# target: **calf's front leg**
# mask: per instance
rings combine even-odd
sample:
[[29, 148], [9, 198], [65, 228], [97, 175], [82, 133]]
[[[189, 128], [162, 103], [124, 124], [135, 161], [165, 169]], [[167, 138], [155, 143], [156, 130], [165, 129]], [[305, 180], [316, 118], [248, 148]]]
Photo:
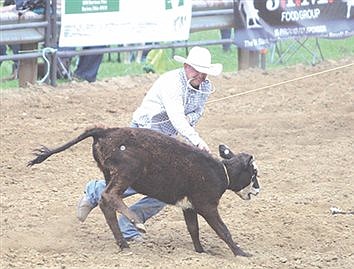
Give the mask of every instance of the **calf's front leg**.
[[199, 235], [199, 228], [197, 216], [197, 212], [193, 209], [183, 209], [184, 218], [187, 226], [188, 231], [192, 239], [194, 245], [195, 251], [200, 253], [204, 251], [201, 245]]
[[216, 207], [212, 208], [208, 208], [197, 212], [199, 213], [204, 217], [207, 222], [213, 229], [222, 240], [227, 244], [234, 254], [236, 256], [242, 256], [247, 257], [251, 256], [251, 255], [245, 252], [234, 242], [230, 233], [227, 227], [222, 220], [220, 216]]

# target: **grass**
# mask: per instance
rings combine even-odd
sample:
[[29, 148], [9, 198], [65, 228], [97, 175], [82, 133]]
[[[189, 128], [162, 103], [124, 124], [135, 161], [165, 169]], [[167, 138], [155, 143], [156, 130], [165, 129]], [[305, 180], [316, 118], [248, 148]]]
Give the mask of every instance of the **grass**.
[[[312, 38], [307, 40], [305, 44], [308, 49], [318, 56], [314, 58], [305, 48], [301, 47], [296, 51], [299, 44], [293, 41], [284, 41], [277, 44], [277, 48], [281, 51], [288, 51], [283, 62], [279, 62], [279, 56], [275, 48], [269, 48], [266, 57], [266, 69], [272, 69], [284, 66], [289, 66], [300, 63], [307, 64], [314, 64], [320, 61], [320, 53], [316, 44], [316, 39]], [[97, 79], [100, 80], [112, 77], [120, 76], [144, 74], [144, 63], [139, 64], [137, 63], [126, 64], [117, 62], [117, 53], [112, 53], [110, 61], [107, 53], [104, 55], [104, 59], [100, 67]], [[336, 40], [326, 39], [319, 39], [319, 43], [324, 59], [328, 59], [335, 60], [354, 56], [354, 37]], [[232, 46], [230, 52], [224, 52], [221, 45], [208, 46], [213, 56], [213, 62], [218, 62], [223, 64], [225, 72], [233, 72], [237, 71], [237, 51], [236, 47]], [[212, 40], [216, 40], [220, 38], [218, 30], [200, 32], [191, 34], [190, 41]], [[167, 59], [166, 64], [166, 71], [181, 66], [172, 59], [173, 49], [166, 49], [163, 51]], [[10, 76], [12, 69], [12, 61], [6, 61], [1, 64], [0, 69], [0, 74], [1, 78]], [[1, 82], [1, 89], [18, 87], [18, 81], [15, 80]], [[186, 56], [186, 48], [179, 48], [175, 50], [175, 54]], [[74, 65], [71, 70], [74, 70]]]

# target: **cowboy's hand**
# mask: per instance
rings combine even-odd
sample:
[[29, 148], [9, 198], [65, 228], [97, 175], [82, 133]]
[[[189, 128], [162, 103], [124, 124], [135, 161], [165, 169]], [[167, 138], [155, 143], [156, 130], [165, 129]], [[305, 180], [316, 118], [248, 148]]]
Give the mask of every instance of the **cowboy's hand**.
[[198, 148], [209, 153], [211, 153], [211, 152], [207, 144], [202, 140], [201, 140], [199, 144], [197, 146]]

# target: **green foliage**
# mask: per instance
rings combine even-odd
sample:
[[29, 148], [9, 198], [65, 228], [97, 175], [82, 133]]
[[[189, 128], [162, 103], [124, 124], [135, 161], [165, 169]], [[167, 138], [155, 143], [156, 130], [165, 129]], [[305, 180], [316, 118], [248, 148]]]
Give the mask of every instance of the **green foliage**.
[[[302, 63], [307, 64], [316, 64], [320, 59], [320, 52], [316, 44], [316, 39], [312, 38], [306, 41], [305, 45], [311, 51], [317, 54], [316, 58], [312, 57], [308, 50], [302, 47], [294, 41], [290, 40], [278, 43], [277, 46], [269, 49], [266, 55], [266, 68], [270, 69]], [[130, 63], [118, 62], [118, 53], [104, 54], [104, 59], [100, 67], [98, 75], [98, 80], [118, 76], [137, 75], [146, 73], [147, 68], [152, 67], [145, 63], [138, 63], [134, 62]], [[330, 59], [334, 60], [349, 57], [354, 57], [354, 37], [336, 40], [330, 39], [319, 39], [318, 41], [324, 59]], [[221, 45], [206, 46], [211, 52], [214, 63], [222, 63], [224, 68], [224, 72], [237, 72], [237, 48], [233, 45], [230, 51], [224, 52]], [[181, 64], [173, 60], [173, 55], [187, 56], [188, 52], [188, 48], [178, 48], [176, 49], [171, 49], [157, 50], [151, 54], [159, 53], [160, 61], [157, 72], [159, 73], [176, 68], [181, 66]], [[192, 33], [189, 40], [194, 42], [206, 40], [220, 40], [220, 35], [218, 30], [211, 30], [202, 32]], [[0, 69], [0, 74], [1, 78], [10, 76], [12, 71], [12, 61], [6, 61], [1, 64]], [[1, 81], [1, 89], [18, 87], [18, 82], [13, 80], [11, 81]], [[283, 51], [287, 50], [289, 52], [282, 63], [279, 60], [278, 50]]]
[[166, 71], [169, 60], [169, 58], [163, 49], [154, 49], [156, 50], [152, 50], [148, 53], [146, 61], [146, 67], [144, 67], [144, 71], [147, 72], [151, 70], [151, 71], [156, 72], [160, 74]]

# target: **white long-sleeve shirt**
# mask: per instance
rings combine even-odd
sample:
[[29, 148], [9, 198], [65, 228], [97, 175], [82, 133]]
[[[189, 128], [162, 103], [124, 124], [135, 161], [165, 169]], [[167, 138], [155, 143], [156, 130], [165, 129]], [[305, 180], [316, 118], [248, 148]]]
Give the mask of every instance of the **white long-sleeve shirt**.
[[198, 89], [194, 89], [188, 82], [184, 69], [182, 68], [167, 72], [159, 77], [152, 86], [144, 98], [141, 105], [133, 114], [133, 123], [143, 128], [150, 128], [171, 136], [176, 136], [178, 133], [194, 145], [198, 145], [202, 141], [199, 135], [194, 128], [204, 111], [205, 104], [212, 91], [212, 86], [209, 80], [202, 82]]

